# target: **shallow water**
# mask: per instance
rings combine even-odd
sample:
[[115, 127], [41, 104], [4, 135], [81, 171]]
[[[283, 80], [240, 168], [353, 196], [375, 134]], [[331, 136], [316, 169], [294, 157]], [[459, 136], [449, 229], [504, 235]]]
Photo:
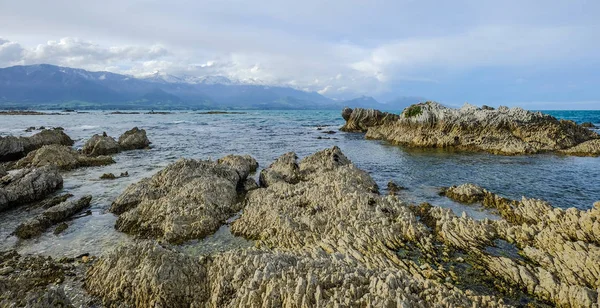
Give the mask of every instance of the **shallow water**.
[[[104, 167], [86, 168], [64, 173], [65, 187], [61, 192], [69, 192], [78, 197], [87, 194], [92, 194], [92, 215], [70, 221], [68, 230], [57, 236], [50, 230], [38, 238], [19, 242], [10, 234], [19, 223], [32, 215], [23, 208], [0, 213], [0, 250], [15, 247], [22, 253], [41, 253], [56, 256], [71, 256], [83, 253], [101, 254], [115, 245], [127, 243], [131, 238], [114, 230], [115, 215], [106, 212], [112, 202], [128, 185], [153, 174], [178, 158], [215, 159], [231, 153], [253, 155], [264, 168], [282, 154], [293, 150], [300, 158], [322, 149], [337, 145], [360, 168], [369, 172], [383, 190], [391, 179], [407, 189], [400, 193], [400, 197], [414, 203], [426, 202], [450, 208], [459, 216], [463, 211], [477, 219], [498, 217], [493, 213], [476, 206], [466, 206], [438, 196], [439, 187], [472, 182], [508, 198], [532, 197], [544, 199], [559, 207], [590, 208], [594, 202], [600, 200], [600, 158], [587, 158], [546, 155], [507, 157], [480, 153], [458, 153], [441, 150], [409, 149], [379, 141], [365, 140], [363, 134], [344, 133], [326, 134], [322, 131], [338, 129], [343, 123], [338, 111], [250, 111], [245, 114], [198, 114], [194, 112], [177, 112], [165, 115], [114, 115], [103, 112], [45, 116], [0, 116], [0, 135], [31, 135], [23, 130], [31, 126], [64, 127], [66, 133], [76, 141], [75, 147], [80, 147], [92, 134], [105, 132], [116, 137], [134, 126], [146, 129], [153, 144], [152, 149], [126, 152], [115, 155], [116, 164]], [[192, 253], [201, 253], [250, 244], [230, 237], [226, 226], [204, 241], [190, 243], [182, 248]], [[564, 118], [600, 123], [600, 113], [593, 112], [566, 113]], [[109, 172], [118, 174], [129, 171], [130, 177], [113, 180], [99, 180], [100, 175]]]

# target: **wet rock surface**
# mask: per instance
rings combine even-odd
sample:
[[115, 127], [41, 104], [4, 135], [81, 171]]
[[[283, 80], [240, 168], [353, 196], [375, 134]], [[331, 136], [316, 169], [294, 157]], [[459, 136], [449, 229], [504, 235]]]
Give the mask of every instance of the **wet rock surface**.
[[85, 144], [82, 149], [82, 153], [92, 156], [109, 155], [115, 154], [121, 151], [120, 146], [118, 142], [112, 137], [108, 136], [104, 133], [103, 135], [94, 134]]
[[[129, 186], [112, 204], [111, 211], [119, 216], [115, 225], [116, 230], [135, 235], [135, 239], [97, 259], [86, 255], [71, 265], [63, 267], [60, 262], [48, 260], [44, 266], [58, 266], [52, 274], [81, 279], [81, 269], [90, 266], [85, 275], [85, 290], [69, 291], [65, 281], [52, 276], [33, 287], [16, 285], [16, 279], [37, 279], [33, 271], [25, 276], [14, 262], [0, 264], [0, 288], [5, 288], [0, 300], [11, 303], [33, 298], [38, 302], [53, 302], [76, 306], [72, 294], [79, 292], [85, 299], [88, 292], [98, 300], [96, 306], [121, 307], [486, 307], [530, 306], [597, 307], [600, 282], [600, 201], [587, 211], [556, 209], [544, 201], [532, 199], [509, 200], [471, 183], [443, 189], [441, 193], [457, 201], [498, 210], [502, 220], [476, 220], [465, 214], [457, 216], [450, 210], [428, 204], [411, 205], [395, 194], [383, 195], [370, 175], [352, 164], [339, 148], [332, 147], [300, 159], [292, 152], [282, 155], [260, 173], [260, 186], [250, 177], [259, 166], [251, 156], [228, 155], [216, 161], [181, 159], [152, 176]], [[179, 244], [209, 236], [228, 224], [232, 234], [249, 240], [255, 246], [214, 252], [199, 257], [181, 250]], [[68, 201], [50, 207], [46, 212], [56, 212], [54, 223], [64, 221], [74, 212], [76, 202]], [[388, 193], [402, 188], [393, 182], [388, 187]], [[8, 251], [14, 259], [25, 258]], [[64, 230], [65, 225], [59, 224], [55, 230]]]
[[[295, 153], [285, 154], [262, 172], [268, 185], [249, 191], [243, 201], [244, 209], [240, 218], [232, 223], [231, 229], [234, 234], [255, 240], [256, 248], [237, 250], [216, 254], [198, 259], [152, 242], [142, 242], [118, 249], [95, 263], [88, 273], [86, 280], [88, 291], [101, 298], [104, 304], [110, 307], [125, 305], [147, 306], [151, 305], [179, 307], [200, 306], [223, 307], [257, 306], [266, 307], [299, 306], [414, 306], [421, 307], [434, 306], [455, 307], [459, 306], [502, 307], [506, 305], [498, 294], [485, 294], [458, 289], [447, 281], [448, 273], [432, 264], [420, 264], [409, 258], [404, 258], [397, 252], [403, 248], [423, 251], [423, 256], [436, 254], [435, 238], [426, 225], [422, 224], [411, 208], [395, 197], [379, 195], [376, 183], [367, 173], [355, 167], [336, 146], [297, 161]], [[135, 201], [140, 191], [151, 191], [151, 180], [142, 183], [146, 188], [132, 186], [130, 193], [122, 195], [121, 204]], [[163, 179], [171, 165], [154, 177]], [[267, 176], [277, 171], [277, 176]]]
[[247, 176], [251, 171], [256, 169], [257, 164], [255, 160], [248, 156], [227, 156], [217, 162], [186, 159], [182, 159], [170, 165], [155, 175], [130, 186], [112, 204], [111, 211], [119, 215], [115, 228], [126, 233], [135, 234], [143, 237], [160, 238], [172, 243], [179, 243], [191, 239], [199, 239], [214, 232], [231, 216], [240, 210], [242, 205], [238, 201], [239, 187], [243, 187]]
[[53, 192], [61, 188], [63, 184], [63, 178], [59, 173], [57, 168], [53, 166], [46, 166], [39, 168], [29, 168], [20, 170], [13, 174], [3, 177], [0, 182], [0, 212], [9, 208], [28, 203], [41, 200]]
[[11, 161], [20, 159], [28, 153], [32, 151], [40, 148], [45, 145], [57, 144], [60, 145], [71, 146], [75, 143], [70, 137], [63, 132], [62, 128], [56, 128], [54, 129], [46, 129], [29, 137], [18, 137], [10, 136], [4, 137], [0, 136], [0, 161]]
[[82, 289], [82, 278], [84, 278], [84, 268], [82, 264], [71, 258], [65, 258], [61, 260], [55, 260], [50, 257], [22, 255], [12, 250], [10, 251], [0, 252], [0, 307], [86, 307], [97, 306], [96, 302]]
[[134, 128], [126, 132], [119, 137], [118, 142], [119, 145], [122, 150], [127, 150], [144, 149], [150, 147], [150, 142], [147, 137], [145, 129], [139, 129], [138, 127], [134, 127]]
[[[456, 200], [476, 200], [482, 202], [483, 206], [497, 208], [504, 219], [499, 221], [475, 221], [467, 217], [454, 217], [450, 213], [439, 211], [431, 215], [437, 218], [436, 229], [440, 230], [439, 234], [448, 244], [469, 250], [478, 257], [477, 261], [496, 277], [524, 290], [535, 296], [558, 306], [571, 307], [592, 307], [598, 304], [598, 291], [600, 287], [600, 209], [596, 207], [586, 211], [570, 208], [566, 210], [555, 208], [541, 200], [524, 198], [519, 201], [502, 198], [484, 189], [471, 184], [467, 184], [447, 189], [445, 194]], [[515, 246], [521, 257], [507, 255], [501, 256], [486, 253], [485, 247], [500, 239]]]
[[39, 215], [23, 223], [17, 227], [14, 233], [16, 236], [22, 239], [26, 239], [38, 236], [54, 225], [65, 221], [71, 218], [71, 217], [89, 206], [92, 198], [91, 196], [86, 196], [76, 201], [66, 201], [49, 208]]
[[399, 115], [382, 113], [375, 110], [355, 109], [342, 130], [349, 131], [367, 131], [366, 138], [386, 140], [398, 144], [415, 147], [448, 148], [470, 151], [483, 151], [495, 154], [506, 155], [531, 154], [555, 151], [561, 151], [566, 154], [600, 156], [596, 141], [600, 138], [598, 134], [571, 121], [559, 120], [551, 116], [536, 112], [527, 111], [517, 107], [513, 108], [501, 107], [497, 109], [480, 108], [467, 104], [458, 109], [449, 108], [434, 102], [428, 102], [410, 106]]
[[61, 145], [48, 145], [31, 152], [25, 157], [20, 160], [16, 163], [16, 168], [33, 167], [40, 167], [49, 165], [53, 165], [62, 170], [70, 170], [82, 167], [99, 166], [109, 165], [115, 162], [110, 156], [89, 156], [81, 154], [70, 147]]

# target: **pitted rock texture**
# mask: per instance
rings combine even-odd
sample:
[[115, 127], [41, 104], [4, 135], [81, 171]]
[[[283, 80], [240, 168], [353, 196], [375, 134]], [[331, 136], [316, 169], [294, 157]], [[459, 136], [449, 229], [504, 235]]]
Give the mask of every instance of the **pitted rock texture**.
[[[591, 211], [557, 210], [542, 201], [527, 199], [516, 201], [505, 199], [474, 185], [450, 188], [454, 197], [465, 202], [483, 202], [486, 206], [498, 208], [505, 219], [476, 221], [467, 216], [457, 217], [451, 210], [424, 204], [420, 206], [409, 205], [397, 197], [380, 195], [375, 181], [365, 172], [355, 167], [339, 148], [332, 147], [299, 160], [293, 152], [283, 155], [261, 173], [261, 187], [248, 192], [238, 206], [243, 208], [241, 216], [230, 225], [232, 233], [255, 241], [255, 247], [219, 252], [199, 258], [183, 254], [169, 245], [140, 240], [108, 254], [92, 265], [86, 279], [87, 289], [109, 307], [133, 306], [180, 307], [495, 307], [547, 304], [568, 307], [596, 307], [598, 303], [598, 252], [597, 221], [600, 202]], [[190, 180], [189, 175], [204, 179], [206, 166], [197, 168], [203, 162], [184, 160], [166, 168], [153, 177], [131, 186], [115, 203], [116, 208], [140, 207], [147, 199], [158, 200], [168, 195], [187, 196], [179, 187]], [[514, 246], [520, 254], [497, 255], [489, 250], [499, 239]], [[224, 162], [243, 162], [242, 158], [221, 160], [222, 166], [212, 162], [210, 166], [226, 167], [234, 179], [244, 174]], [[165, 212], [153, 200], [151, 213], [165, 220], [173, 211]], [[218, 217], [217, 211], [203, 214]]]
[[[423, 269], [412, 260], [402, 258], [396, 253], [397, 249], [411, 245], [429, 252], [435, 252], [430, 231], [417, 218], [411, 209], [395, 197], [378, 195], [376, 183], [367, 173], [355, 167], [335, 146], [298, 161], [293, 153], [288, 153], [267, 169], [274, 168], [281, 174], [294, 175], [289, 177], [278, 176], [265, 188], [254, 189], [246, 194], [245, 208], [240, 218], [232, 224], [232, 232], [256, 240], [258, 248], [235, 250], [200, 258], [191, 257], [153, 243], [144, 242], [120, 248], [97, 261], [88, 272], [86, 282], [87, 290], [102, 299], [105, 306], [116, 307], [124, 305], [170, 307], [386, 307], [406, 306], [411, 307], [505, 307], [503, 300], [495, 296], [465, 292], [445, 282], [449, 275], [431, 265]], [[132, 189], [132, 195], [122, 201], [132, 202], [135, 198], [142, 190]], [[151, 180], [143, 184], [152, 188]]]
[[340, 128], [341, 131], [350, 132], [366, 132], [369, 127], [377, 126], [397, 121], [400, 117], [397, 115], [392, 113], [377, 111], [379, 110], [358, 108], [354, 109], [346, 108], [342, 111], [342, 117], [346, 120], [346, 124]]
[[92, 156], [109, 155], [119, 153], [121, 150], [119, 143], [112, 137], [105, 135], [107, 134], [101, 135], [95, 134], [86, 142], [82, 149], [82, 153]]
[[20, 170], [13, 174], [3, 177], [0, 182], [0, 211], [2, 211], [23, 204], [41, 200], [53, 192], [61, 188], [63, 184], [63, 179], [55, 166], [45, 166], [40, 168], [29, 168]]
[[115, 228], [120, 231], [145, 237], [162, 238], [171, 243], [178, 243], [191, 239], [199, 239], [214, 232], [231, 216], [240, 210], [242, 205], [238, 202], [239, 188], [243, 188], [247, 176], [257, 165], [256, 161], [249, 156], [237, 157], [228, 156], [218, 162], [187, 159], [182, 159], [170, 165], [155, 175], [130, 186], [112, 204], [111, 211], [119, 215]]
[[[446, 195], [456, 200], [478, 200], [486, 207], [497, 208], [504, 219], [499, 221], [475, 221], [467, 217], [455, 217], [452, 213], [438, 209], [430, 211], [430, 215], [436, 218], [436, 231], [449, 244], [479, 255], [480, 262], [493, 275], [523, 289], [542, 299], [563, 307], [597, 307], [600, 286], [600, 209], [596, 206], [586, 211], [570, 208], [566, 210], [555, 208], [541, 200], [523, 198], [520, 202], [500, 197], [482, 188], [474, 189], [464, 189], [476, 187], [472, 183], [446, 189]], [[522, 259], [486, 254], [484, 248], [498, 238], [513, 244], [518, 248]]]
[[62, 128], [57, 128], [53, 129], [46, 129], [29, 137], [13, 137], [15, 136], [0, 137], [0, 162], [17, 160], [23, 157], [28, 153], [32, 151], [40, 148], [45, 145], [57, 144], [60, 145], [71, 146], [75, 143], [70, 137], [63, 132]]
[[48, 145], [31, 152], [25, 157], [20, 160], [16, 163], [16, 168], [33, 167], [40, 167], [48, 165], [54, 165], [62, 170], [70, 170], [82, 167], [97, 166], [102, 166], [111, 164], [116, 162], [109, 156], [102, 156], [92, 157], [80, 154], [75, 150], [70, 147], [61, 145]]
[[[600, 138], [598, 134], [571, 121], [559, 120], [551, 116], [518, 108], [501, 107], [497, 109], [481, 108], [466, 104], [460, 109], [449, 108], [434, 102], [428, 102], [413, 105], [405, 109], [402, 114], [393, 118], [391, 114], [383, 116], [373, 111], [369, 113], [362, 112], [360, 117], [350, 117], [345, 126], [347, 131], [367, 131], [366, 138], [386, 140], [396, 144], [417, 147], [448, 148], [470, 151], [484, 151], [495, 154], [506, 155], [531, 154], [554, 151], [570, 154], [595, 156], [599, 155], [596, 142], [590, 142]], [[579, 148], [570, 149], [582, 144]]]
[[126, 132], [119, 137], [118, 143], [122, 150], [127, 150], [144, 149], [150, 147], [150, 142], [147, 137], [145, 129], [139, 129], [138, 127], [134, 127], [134, 128]]
[[22, 256], [14, 251], [7, 251], [5, 252], [0, 252], [0, 307], [74, 307], [65, 295], [62, 287], [55, 287], [54, 284], [61, 283], [65, 280], [67, 275], [73, 275], [73, 269], [71, 265], [58, 263], [50, 257], [35, 256]]
[[86, 285], [89, 292], [101, 298], [107, 307], [121, 307], [125, 304], [141, 307], [340, 307], [403, 307], [466, 307], [504, 307], [502, 303], [489, 296], [469, 296], [459, 290], [435, 281], [412, 277], [408, 272], [390, 268], [368, 268], [352, 257], [337, 253], [331, 254], [320, 251], [294, 253], [251, 249], [220, 254], [209, 258], [196, 259], [154, 244], [142, 243], [119, 249], [96, 262], [87, 273]]
[[590, 140], [579, 144], [573, 147], [566, 149], [562, 150], [561, 153], [569, 155], [578, 156], [600, 156], [600, 139], [593, 139], [595, 140]]
[[76, 201], [66, 201], [49, 208], [39, 215], [19, 225], [16, 229], [14, 233], [16, 236], [22, 239], [28, 239], [39, 235], [54, 225], [67, 220], [74, 215], [89, 206], [92, 198], [91, 196], [86, 196]]

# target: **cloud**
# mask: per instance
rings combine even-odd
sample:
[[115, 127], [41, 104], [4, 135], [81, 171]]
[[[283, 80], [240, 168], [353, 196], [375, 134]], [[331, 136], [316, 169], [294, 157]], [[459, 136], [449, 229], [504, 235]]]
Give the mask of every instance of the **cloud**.
[[[321, 92], [329, 96], [349, 98], [358, 95], [374, 95], [381, 99], [402, 95], [416, 95], [441, 100], [458, 100], [456, 96], [480, 90], [470, 87], [474, 82], [486, 80], [491, 72], [503, 71], [503, 78], [513, 86], [519, 77], [527, 81], [521, 90], [532, 93], [537, 79], [552, 84], [566, 84], [563, 75], [579, 76], [567, 81], [591, 89], [600, 78], [592, 72], [600, 70], [600, 61], [595, 52], [600, 48], [600, 22], [597, 17], [600, 1], [580, 1], [508, 0], [499, 2], [460, 0], [445, 2], [434, 0], [363, 1], [359, 0], [250, 1], [232, 0], [212, 0], [200, 1], [174, 0], [170, 2], [141, 0], [122, 1], [112, 0], [101, 1], [81, 0], [75, 5], [69, 0], [46, 1], [25, 0], [4, 2], [0, 11], [0, 29], [10, 29], [0, 43], [0, 66], [20, 64], [46, 63], [137, 75], [149, 74], [158, 71], [165, 74], [198, 76], [215, 75], [262, 84], [285, 85]], [[524, 99], [522, 94], [504, 90], [505, 101]]]
[[19, 62], [22, 58], [23, 48], [17, 43], [6, 40], [0, 38], [0, 65], [4, 66], [13, 65]]

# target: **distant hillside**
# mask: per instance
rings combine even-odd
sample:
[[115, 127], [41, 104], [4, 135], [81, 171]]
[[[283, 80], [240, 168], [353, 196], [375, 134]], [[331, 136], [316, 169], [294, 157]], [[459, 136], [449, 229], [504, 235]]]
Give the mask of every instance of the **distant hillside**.
[[0, 109], [182, 109], [339, 109], [345, 106], [366, 108], [391, 109], [392, 105], [382, 104], [370, 97], [361, 97], [350, 101], [338, 102], [314, 92], [307, 92], [287, 87], [246, 84], [220, 76], [186, 76], [180, 77], [161, 74], [154, 74], [141, 78], [107, 72], [94, 72], [78, 69], [43, 64], [27, 66], [16, 66], [0, 69]]

